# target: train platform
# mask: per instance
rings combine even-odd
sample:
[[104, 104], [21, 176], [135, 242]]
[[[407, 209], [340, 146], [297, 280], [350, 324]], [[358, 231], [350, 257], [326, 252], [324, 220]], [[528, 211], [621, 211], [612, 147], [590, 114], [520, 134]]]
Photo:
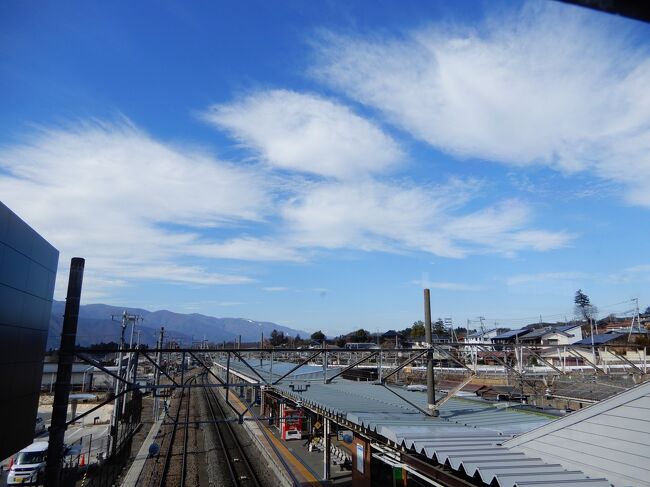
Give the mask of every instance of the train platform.
[[135, 487], [138, 485], [138, 481], [146, 461], [150, 457], [149, 449], [153, 443], [162, 425], [163, 419], [164, 418], [161, 414], [160, 418], [153, 423], [149, 432], [145, 440], [141, 446], [126, 475], [120, 487]]
[[[288, 441], [282, 440], [278, 429], [263, 422], [247, 421], [249, 428], [255, 435], [267, 452], [273, 455], [275, 464], [284, 469], [296, 484], [303, 486], [332, 486], [343, 487], [351, 485], [351, 471], [342, 469], [340, 465], [335, 464], [333, 456], [330, 465], [330, 481], [323, 480], [323, 452], [315, 449], [311, 452], [305, 439]], [[229, 401], [240, 411], [247, 409], [236, 394], [229, 394]], [[260, 414], [259, 407], [255, 406], [252, 411], [256, 415]], [[247, 412], [246, 417], [253, 421], [253, 414]], [[347, 448], [345, 445], [332, 441], [342, 448]], [[264, 431], [256, 431], [259, 426]]]

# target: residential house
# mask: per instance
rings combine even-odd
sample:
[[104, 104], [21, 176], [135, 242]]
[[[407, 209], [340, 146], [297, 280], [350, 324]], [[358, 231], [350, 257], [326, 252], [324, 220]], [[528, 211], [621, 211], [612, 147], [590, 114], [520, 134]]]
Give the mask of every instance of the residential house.
[[502, 333], [494, 337], [491, 341], [495, 344], [510, 344], [519, 343], [524, 336], [534, 330], [530, 328], [520, 328], [522, 329], [513, 330]]
[[566, 345], [573, 344], [583, 339], [582, 328], [581, 323], [574, 323], [572, 324], [564, 325], [550, 330], [541, 336], [541, 345]]

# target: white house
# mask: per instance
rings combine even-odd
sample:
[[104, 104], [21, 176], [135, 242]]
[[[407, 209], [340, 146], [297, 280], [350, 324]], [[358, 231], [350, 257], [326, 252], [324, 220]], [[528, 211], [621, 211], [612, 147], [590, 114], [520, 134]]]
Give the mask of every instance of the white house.
[[541, 345], [567, 345], [575, 343], [583, 339], [581, 324], [572, 324], [548, 330], [549, 331], [541, 336]]
[[475, 346], [471, 345], [482, 345], [484, 350], [493, 350], [492, 343], [492, 339], [498, 335], [499, 335], [499, 331], [504, 331], [495, 329], [479, 331], [466, 336], [464, 341], [467, 345], [464, 347], [464, 351], [467, 357], [471, 359], [472, 363], [477, 363], [479, 349]]
[[465, 337], [465, 343], [470, 344], [492, 344], [492, 339], [498, 335], [499, 331], [495, 328], [496, 329], [487, 330], [480, 332], [476, 332], [472, 334]]

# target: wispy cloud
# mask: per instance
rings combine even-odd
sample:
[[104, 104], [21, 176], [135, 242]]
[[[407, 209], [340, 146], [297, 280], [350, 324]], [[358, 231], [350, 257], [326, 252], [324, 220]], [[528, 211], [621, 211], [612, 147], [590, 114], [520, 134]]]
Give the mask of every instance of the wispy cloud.
[[582, 272], [543, 272], [545, 273], [525, 274], [521, 274], [510, 277], [506, 279], [506, 284], [509, 286], [516, 286], [525, 284], [560, 281], [578, 282], [590, 278], [590, 275]]
[[239, 101], [214, 106], [203, 115], [204, 119], [220, 128], [226, 129], [244, 145], [255, 150], [264, 161], [273, 167], [329, 177], [348, 178], [385, 171], [399, 162], [403, 156], [398, 144], [373, 123], [357, 115], [345, 106], [317, 95], [282, 90], [255, 93]]
[[425, 289], [435, 289], [451, 291], [478, 291], [484, 289], [481, 285], [454, 282], [436, 281], [429, 281], [427, 275], [423, 279], [412, 281], [412, 283], [417, 285]]
[[[0, 148], [0, 192], [5, 202], [62, 251], [58, 296], [65, 290], [64, 278], [71, 255], [85, 256], [91, 270], [85, 295], [102, 298], [131, 282], [145, 280], [206, 286], [247, 284], [256, 280], [240, 272], [230, 273], [222, 264], [216, 272], [215, 260], [304, 262], [317, 257], [319, 252], [341, 249], [390, 252], [425, 252], [439, 256], [459, 258], [476, 253], [493, 253], [509, 256], [527, 250], [542, 251], [566, 246], [573, 236], [565, 233], [534, 228], [534, 217], [525, 203], [511, 199], [482, 207], [476, 202], [482, 185], [473, 179], [451, 179], [439, 184], [417, 184], [407, 180], [383, 180], [371, 173], [388, 167], [376, 153], [374, 128], [360, 133], [354, 150], [323, 171], [313, 168], [309, 171], [338, 177], [307, 180], [298, 172], [251, 163], [237, 165], [219, 160], [202, 149], [161, 142], [126, 121], [112, 124], [97, 122], [80, 124], [61, 129], [40, 129], [16, 144]], [[322, 142], [318, 137], [312, 146], [306, 142], [300, 157], [312, 162]], [[358, 159], [364, 161], [348, 172], [339, 169]], [[322, 101], [326, 115], [333, 107]]]
[[397, 184], [367, 180], [356, 184], [328, 183], [312, 186], [284, 206], [282, 214], [290, 231], [290, 236], [299, 246], [331, 249], [352, 248], [370, 251], [402, 252], [407, 251], [421, 251], [444, 257], [460, 258], [473, 253], [492, 253], [512, 255], [521, 250], [547, 250], [567, 245], [572, 236], [563, 232], [551, 232], [529, 228], [531, 217], [530, 212], [524, 203], [517, 201], [506, 201], [478, 211], [467, 212], [464, 205], [473, 200], [476, 182], [454, 180], [444, 184], [426, 188], [409, 183]]
[[621, 270], [620, 272], [616, 272], [609, 275], [609, 280], [619, 283], [625, 283], [638, 281], [645, 282], [650, 281], [650, 264], [638, 264], [640, 265], [631, 266]]
[[183, 263], [187, 257], [205, 252], [205, 229], [245, 221], [258, 222], [266, 215], [270, 198], [265, 180], [253, 171], [220, 161], [196, 149], [161, 143], [126, 121], [115, 124], [89, 123], [58, 130], [43, 128], [16, 145], [0, 148], [0, 166], [6, 173], [0, 179], [0, 192], [5, 202], [62, 251], [60, 275], [64, 275], [69, 258], [74, 255], [85, 256], [92, 273], [87, 291], [98, 296], [127, 280], [148, 279], [197, 284], [233, 284], [251, 282], [249, 277], [211, 272], [207, 266]]
[[461, 157], [474, 157], [516, 165], [547, 165], [566, 174], [584, 171], [628, 187], [621, 194], [631, 203], [650, 207], [650, 91], [647, 87], [650, 76], [650, 52], [647, 48], [647, 28], [612, 17], [551, 2], [531, 2], [514, 12], [498, 12], [499, 17], [488, 17], [478, 26], [436, 24], [395, 37], [382, 36], [358, 37], [326, 33], [313, 43], [319, 60], [312, 71], [318, 80], [382, 112], [386, 119], [431, 145]]
[[193, 253], [199, 256], [218, 259], [233, 259], [251, 261], [288, 261], [301, 262], [306, 260], [305, 255], [289, 245], [288, 242], [280, 240], [277, 238], [265, 238], [265, 239], [245, 237], [239, 237], [223, 242], [201, 243], [193, 246]]
[[263, 287], [262, 289], [267, 292], [284, 292], [289, 290], [291, 288], [280, 286], [272, 286], [268, 287]]

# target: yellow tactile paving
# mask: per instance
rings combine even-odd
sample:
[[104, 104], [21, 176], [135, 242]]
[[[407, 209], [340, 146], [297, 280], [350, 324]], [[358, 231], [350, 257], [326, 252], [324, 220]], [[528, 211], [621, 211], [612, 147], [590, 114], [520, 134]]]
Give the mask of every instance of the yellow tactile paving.
[[[311, 472], [280, 440], [276, 438], [266, 425], [259, 422], [258, 425], [267, 430], [267, 434], [265, 439], [270, 439], [288, 464], [291, 465], [292, 472], [302, 486], [321, 486], [321, 483]], [[236, 394], [229, 394], [229, 399], [240, 412], [247, 408], [239, 399]], [[252, 417], [251, 413], [247, 412], [245, 417]], [[273, 451], [270, 447], [269, 452]]]

